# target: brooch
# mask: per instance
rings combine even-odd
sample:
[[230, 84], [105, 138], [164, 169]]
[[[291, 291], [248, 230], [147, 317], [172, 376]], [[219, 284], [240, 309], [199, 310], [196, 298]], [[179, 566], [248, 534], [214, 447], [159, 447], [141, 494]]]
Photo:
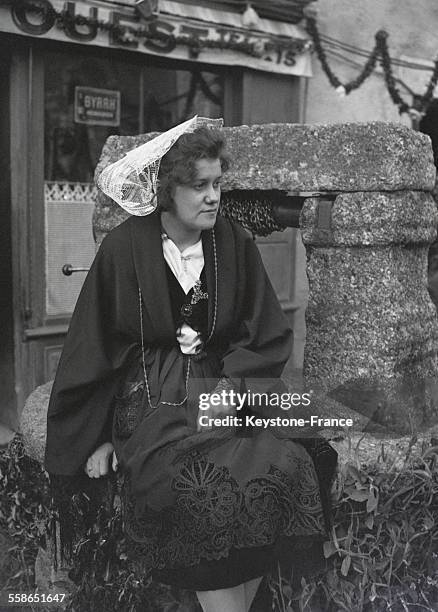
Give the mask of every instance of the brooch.
[[191, 303], [193, 305], [197, 304], [200, 300], [204, 299], [208, 299], [208, 293], [206, 292], [202, 292], [200, 279], [198, 279], [195, 284], [193, 288], [193, 293], [190, 304]]
[[203, 292], [201, 288], [201, 282], [199, 278], [193, 287], [193, 292], [190, 303], [186, 303], [182, 305], [181, 310], [181, 315], [184, 317], [190, 317], [193, 312], [192, 306], [195, 305], [200, 301], [204, 299], [208, 299], [208, 292]]

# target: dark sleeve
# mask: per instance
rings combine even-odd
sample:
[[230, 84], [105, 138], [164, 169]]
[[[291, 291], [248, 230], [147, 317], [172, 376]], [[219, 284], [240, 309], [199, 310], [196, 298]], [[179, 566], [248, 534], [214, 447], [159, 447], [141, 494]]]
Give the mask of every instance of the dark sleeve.
[[242, 316], [238, 324], [236, 336], [232, 340], [223, 360], [223, 374], [230, 378], [239, 379], [244, 378], [257, 380], [252, 386], [252, 390], [263, 391], [270, 387], [272, 382], [279, 379], [292, 350], [292, 332], [267, 275], [258, 250], [253, 240], [241, 230], [236, 243], [241, 243], [236, 257], [243, 260], [237, 262], [240, 269], [240, 279], [238, 291], [244, 293], [239, 297], [242, 304]]
[[95, 449], [103, 442], [111, 440], [111, 412], [114, 395], [120, 380], [120, 375], [134, 346], [133, 340], [123, 334], [123, 306], [130, 297], [126, 295], [129, 265], [122, 252], [118, 253], [113, 240], [104, 240], [97, 254], [84, 283], [73, 314], [54, 382], [48, 409], [47, 436], [45, 466], [50, 473], [67, 475], [76, 473]]

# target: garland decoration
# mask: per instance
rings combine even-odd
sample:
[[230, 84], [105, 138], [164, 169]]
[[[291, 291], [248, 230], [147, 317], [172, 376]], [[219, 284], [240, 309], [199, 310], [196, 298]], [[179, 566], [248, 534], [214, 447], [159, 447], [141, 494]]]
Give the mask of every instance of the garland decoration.
[[275, 203], [279, 203], [288, 198], [280, 192], [276, 191], [263, 191], [255, 190], [251, 191], [243, 190], [234, 190], [236, 191], [223, 192], [220, 204], [220, 214], [226, 218], [236, 222], [249, 231], [255, 236], [267, 236], [276, 231], [282, 231], [286, 228], [275, 220], [273, 213], [273, 207]]
[[[194, 34], [177, 36], [148, 27], [148, 25], [154, 23], [154, 18], [146, 20], [147, 26], [136, 28], [128, 25], [121, 25], [102, 20], [74, 14], [67, 9], [58, 11], [48, 2], [44, 0], [0, 0], [0, 6], [10, 6], [13, 11], [22, 13], [31, 12], [38, 16], [45, 22], [52, 21], [60, 30], [71, 31], [77, 27], [87, 27], [91, 38], [99, 31], [111, 34], [123, 43], [133, 43], [139, 41], [153, 42], [158, 48], [158, 44], [162, 44], [163, 48], [177, 45], [186, 45], [189, 49], [189, 56], [195, 60], [204, 48], [215, 48], [221, 50], [234, 50], [249, 56], [260, 58], [264, 53], [277, 48], [293, 56], [297, 54], [303, 53], [309, 49], [310, 41], [303, 39], [277, 40], [273, 43], [264, 43], [261, 39], [253, 42], [246, 39], [240, 41], [232, 40], [226, 40], [222, 37], [218, 40], [202, 39]], [[139, 10], [136, 16], [145, 21]], [[86, 34], [81, 37], [86, 40]]]
[[381, 56], [381, 63], [384, 73], [386, 85], [392, 100], [399, 108], [400, 115], [401, 114], [409, 111], [410, 107], [402, 98], [398, 89], [395, 83], [395, 79], [392, 70], [391, 62], [388, 50], [387, 43], [388, 34], [384, 31], [379, 31], [376, 35], [376, 43], [379, 44]]
[[351, 81], [344, 83], [334, 74], [328, 62], [326, 54], [323, 48], [315, 17], [309, 13], [306, 18], [306, 29], [312, 39], [317, 56], [325, 73], [331, 84], [340, 95], [347, 95], [352, 91], [358, 88], [372, 73], [379, 61], [383, 69], [386, 86], [393, 102], [398, 108], [400, 114], [407, 113], [414, 119], [419, 119], [426, 111], [433, 99], [433, 93], [438, 80], [438, 58], [435, 59], [433, 70], [424, 95], [415, 95], [412, 105], [408, 104], [402, 97], [396, 85], [396, 80], [394, 76], [387, 43], [388, 33], [382, 29], [375, 34], [375, 45], [359, 75]]

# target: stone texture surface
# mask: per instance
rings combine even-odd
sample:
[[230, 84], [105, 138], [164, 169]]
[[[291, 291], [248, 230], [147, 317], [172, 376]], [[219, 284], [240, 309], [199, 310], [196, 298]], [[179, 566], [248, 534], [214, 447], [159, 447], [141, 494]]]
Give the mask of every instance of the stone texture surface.
[[322, 236], [318, 232], [318, 200], [308, 199], [302, 211], [302, 233], [307, 252], [307, 270], [310, 288], [309, 302], [306, 314], [307, 334], [305, 353], [304, 375], [308, 386], [325, 390], [330, 396], [374, 422], [399, 433], [409, 433], [428, 426], [438, 419], [438, 404], [435, 381], [438, 375], [438, 322], [436, 310], [427, 292], [427, 252], [429, 244], [434, 238], [437, 219], [436, 207], [430, 196], [424, 193], [407, 192], [398, 194], [370, 193], [343, 194], [337, 197], [332, 209], [331, 235]]
[[[337, 195], [332, 207], [331, 220], [332, 236], [327, 240], [331, 246], [374, 246], [420, 244], [430, 244], [435, 240], [438, 217], [437, 206], [432, 194], [420, 191], [401, 191], [393, 193], [371, 192], [344, 193]], [[321, 240], [318, 231], [318, 214], [319, 198], [308, 198], [301, 213], [300, 224], [303, 241], [308, 245], [323, 245], [326, 240]]]
[[[261, 189], [343, 191], [391, 191], [404, 189], [433, 190], [435, 171], [429, 137], [401, 125], [380, 122], [319, 125], [291, 124], [269, 124], [223, 128], [233, 162], [224, 179], [223, 186], [224, 190], [237, 189]], [[96, 171], [96, 175], [109, 163], [120, 158], [129, 150], [153, 138], [157, 133], [135, 136], [112, 136], [107, 139]]]
[[53, 381], [50, 381], [45, 384], [36, 388], [29, 396], [26, 401], [20, 420], [21, 433], [22, 433], [27, 455], [39, 462], [43, 464], [45, 451], [47, 420], [47, 410]]
[[268, 189], [267, 185], [272, 189], [304, 191], [390, 191], [402, 189], [417, 189], [432, 190], [435, 172], [428, 138], [399, 125], [375, 122], [363, 124], [301, 125], [297, 124], [274, 124], [224, 129], [234, 161], [224, 183], [224, 189]]
[[[251, 189], [294, 191], [364, 191], [433, 190], [435, 171], [429, 137], [400, 125], [378, 122], [363, 124], [357, 123], [324, 125], [272, 124], [223, 128], [232, 160], [231, 167], [224, 177], [222, 190]], [[157, 133], [135, 136], [109, 136], [96, 169], [96, 177], [106, 165], [120, 158], [128, 151], [153, 138]], [[126, 218], [126, 214], [108, 198], [100, 193], [94, 219], [94, 226], [99, 239], [110, 229]]]

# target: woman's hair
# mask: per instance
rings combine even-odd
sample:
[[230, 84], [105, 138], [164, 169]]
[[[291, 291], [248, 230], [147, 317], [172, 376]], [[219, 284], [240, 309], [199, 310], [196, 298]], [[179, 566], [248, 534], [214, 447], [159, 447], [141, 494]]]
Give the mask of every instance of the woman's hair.
[[175, 185], [186, 185], [192, 183], [196, 177], [196, 162], [201, 159], [219, 159], [224, 173], [229, 168], [229, 158], [225, 149], [226, 145], [223, 135], [216, 128], [199, 127], [193, 132], [183, 134], [161, 160], [158, 181], [157, 197], [159, 210], [166, 210], [172, 208], [172, 193]]

